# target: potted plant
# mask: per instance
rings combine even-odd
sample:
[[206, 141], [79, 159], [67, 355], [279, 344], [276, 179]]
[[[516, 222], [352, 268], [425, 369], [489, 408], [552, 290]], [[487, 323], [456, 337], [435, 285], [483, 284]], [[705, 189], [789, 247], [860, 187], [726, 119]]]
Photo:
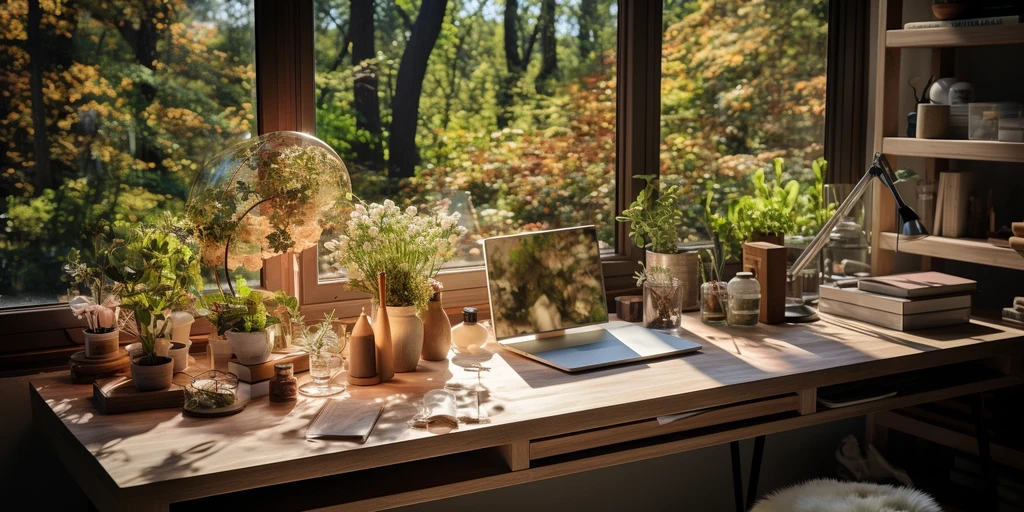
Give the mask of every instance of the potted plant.
[[695, 252], [681, 250], [679, 245], [682, 229], [683, 215], [676, 205], [679, 188], [676, 184], [659, 191], [659, 180], [657, 175], [641, 175], [635, 177], [645, 181], [645, 186], [638, 194], [636, 199], [615, 219], [619, 222], [630, 222], [630, 238], [637, 246], [646, 250], [645, 258], [647, 267], [658, 267], [667, 268], [683, 285], [683, 309], [696, 309], [697, 297], [697, 256]]
[[328, 260], [347, 275], [349, 288], [371, 294], [371, 312], [377, 311], [376, 298], [381, 296], [378, 289], [378, 272], [386, 273], [385, 312], [390, 322], [391, 339], [393, 346], [394, 372], [414, 371], [421, 355], [424, 334], [422, 321], [416, 316], [418, 311], [425, 309], [434, 293], [429, 280], [435, 277], [443, 264], [454, 256], [458, 241], [467, 230], [458, 223], [459, 213], [447, 214], [447, 205], [442, 204], [431, 211], [420, 213], [413, 205], [403, 210], [390, 200], [385, 200], [383, 204], [357, 205], [350, 216], [345, 233], [325, 244]]
[[174, 372], [173, 360], [165, 355], [171, 344], [166, 340], [172, 325], [170, 319], [172, 312], [186, 309], [192, 304], [202, 287], [199, 263], [195, 253], [166, 226], [140, 226], [130, 231], [127, 237], [112, 244], [104, 274], [117, 284], [123, 307], [132, 312], [134, 333], [139, 337], [141, 347], [140, 356], [132, 359], [130, 368], [135, 387], [141, 391], [166, 389], [170, 385]]
[[119, 348], [119, 331], [117, 327], [119, 312], [120, 300], [115, 292], [113, 283], [104, 275], [104, 269], [106, 256], [105, 251], [109, 244], [103, 236], [97, 236], [94, 240], [93, 259], [89, 260], [77, 249], [72, 249], [69, 253], [63, 269], [65, 273], [64, 278], [72, 287], [68, 304], [73, 314], [80, 319], [85, 319], [88, 326], [84, 329], [85, 357], [92, 359], [104, 359], [116, 356]]
[[340, 336], [335, 327], [334, 311], [324, 315], [322, 320], [312, 325], [302, 324], [294, 343], [309, 355], [309, 361], [311, 381], [298, 389], [302, 393], [311, 396], [327, 396], [335, 394], [343, 390], [343, 386], [330, 383], [343, 366], [341, 354], [346, 344], [344, 331]]
[[728, 219], [734, 226], [734, 233], [739, 241], [765, 241], [783, 246], [785, 235], [795, 232], [796, 226], [794, 211], [800, 192], [799, 182], [791, 180], [783, 185], [783, 160], [776, 157], [773, 161], [775, 180], [770, 184], [766, 182], [764, 169], [758, 169], [751, 176], [754, 186], [754, 193], [740, 198], [729, 206]]
[[665, 267], [646, 267], [643, 262], [638, 262], [641, 268], [634, 275], [637, 285], [643, 288], [643, 299], [644, 305], [643, 326], [651, 329], [670, 330], [679, 327], [681, 308], [681, 285], [679, 279], [673, 276], [670, 270]]
[[280, 290], [275, 292], [267, 304], [271, 309], [272, 314], [279, 319], [274, 344], [274, 350], [286, 350], [292, 345], [295, 333], [296, 326], [301, 326], [304, 319], [299, 310], [299, 302], [297, 297], [290, 296]]
[[252, 290], [245, 286], [244, 281], [240, 279], [238, 285], [240, 296], [215, 294], [205, 299], [210, 303], [208, 317], [217, 328], [217, 333], [227, 339], [232, 351], [240, 363], [245, 365], [258, 364], [268, 360], [273, 350], [276, 331], [276, 326], [281, 320], [268, 312], [266, 305], [267, 298], [258, 291]]
[[720, 325], [726, 323], [727, 317], [727, 281], [723, 275], [725, 259], [723, 255], [723, 238], [728, 238], [735, 231], [735, 225], [726, 217], [715, 214], [712, 210], [713, 193], [709, 190], [705, 196], [704, 218], [705, 228], [712, 240], [712, 249], [703, 248], [698, 251], [700, 277], [702, 283], [700, 289], [700, 303], [701, 319], [704, 323]]

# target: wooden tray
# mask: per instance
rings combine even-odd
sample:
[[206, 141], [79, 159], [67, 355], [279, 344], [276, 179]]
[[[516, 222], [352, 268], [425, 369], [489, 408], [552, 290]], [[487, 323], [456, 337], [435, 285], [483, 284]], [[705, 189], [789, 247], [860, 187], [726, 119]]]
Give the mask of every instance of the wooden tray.
[[72, 383], [81, 384], [93, 383], [98, 379], [110, 377], [121, 374], [127, 374], [129, 367], [129, 355], [126, 349], [120, 347], [116, 357], [101, 360], [87, 359], [84, 351], [75, 352], [71, 357], [69, 363], [70, 375]]

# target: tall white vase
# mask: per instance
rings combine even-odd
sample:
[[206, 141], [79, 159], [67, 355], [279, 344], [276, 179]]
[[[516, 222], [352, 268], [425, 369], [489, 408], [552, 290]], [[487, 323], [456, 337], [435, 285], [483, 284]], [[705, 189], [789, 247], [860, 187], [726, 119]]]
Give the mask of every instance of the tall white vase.
[[413, 306], [398, 307], [392, 306], [387, 306], [387, 314], [390, 324], [393, 353], [394, 367], [394, 372], [411, 372], [416, 370], [423, 346], [424, 331], [423, 322], [417, 315], [417, 308]]

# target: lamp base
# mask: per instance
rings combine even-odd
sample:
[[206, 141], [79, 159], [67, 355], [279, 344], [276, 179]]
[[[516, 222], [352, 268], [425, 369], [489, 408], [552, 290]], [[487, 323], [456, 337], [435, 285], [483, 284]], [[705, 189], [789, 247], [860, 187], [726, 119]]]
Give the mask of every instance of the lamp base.
[[788, 323], [803, 323], [816, 321], [820, 319], [815, 309], [803, 304], [798, 305], [787, 305], [785, 309], [785, 321]]

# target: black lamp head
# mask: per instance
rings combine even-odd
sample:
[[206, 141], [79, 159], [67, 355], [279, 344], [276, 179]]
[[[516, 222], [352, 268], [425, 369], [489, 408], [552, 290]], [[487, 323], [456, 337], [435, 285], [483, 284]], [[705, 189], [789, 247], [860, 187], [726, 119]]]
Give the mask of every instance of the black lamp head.
[[918, 215], [908, 206], [905, 205], [899, 208], [899, 215], [901, 222], [899, 233], [905, 236], [926, 236], [929, 234], [925, 226], [921, 223]]

